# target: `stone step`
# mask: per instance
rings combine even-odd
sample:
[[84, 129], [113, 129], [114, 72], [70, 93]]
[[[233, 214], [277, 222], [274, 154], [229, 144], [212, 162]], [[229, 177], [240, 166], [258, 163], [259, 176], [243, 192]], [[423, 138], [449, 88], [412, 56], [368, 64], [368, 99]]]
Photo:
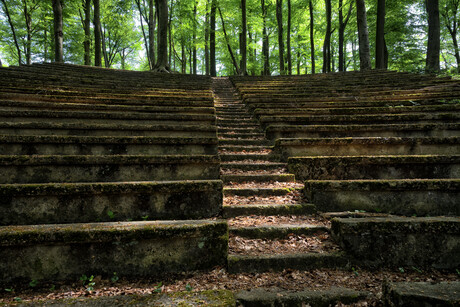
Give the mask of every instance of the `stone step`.
[[107, 124], [105, 123], [119, 124], [195, 124], [215, 126], [217, 118], [213, 115], [205, 114], [189, 115], [191, 114], [156, 114], [120, 112], [105, 112], [101, 113], [95, 112], [73, 111], [50, 111], [38, 110], [16, 111], [4, 111], [0, 110], [0, 120], [6, 122], [30, 122], [79, 123]]
[[259, 174], [255, 175], [225, 174], [220, 176], [224, 183], [235, 182], [295, 182], [295, 176], [292, 174]]
[[259, 288], [248, 290], [243, 290], [235, 294], [236, 301], [238, 306], [338, 306], [342, 304], [349, 305], [365, 300], [369, 297], [370, 293], [352, 290], [345, 288], [333, 287], [329, 289], [315, 290], [306, 289], [302, 291], [284, 291], [280, 289], [265, 289]]
[[453, 281], [451, 282], [439, 282], [435, 283], [429, 282], [390, 282], [384, 285], [383, 289], [384, 291], [383, 296], [385, 304], [389, 306], [439, 306], [455, 306], [460, 304], [460, 281]]
[[234, 124], [242, 124], [247, 125], [251, 124], [254, 125], [258, 125], [257, 121], [255, 121], [252, 117], [248, 116], [244, 117], [236, 117], [233, 116], [225, 118], [219, 117], [218, 116], [217, 121], [219, 125]]
[[273, 170], [277, 170], [281, 168], [286, 168], [288, 164], [284, 163], [278, 163], [274, 162], [270, 163], [260, 163], [254, 162], [252, 163], [221, 163], [220, 165], [221, 169], [234, 169], [244, 171], [251, 171], [264, 170], [268, 171]]
[[223, 206], [223, 218], [230, 218], [240, 216], [258, 215], [265, 216], [270, 216], [274, 215], [278, 216], [301, 215], [305, 215], [312, 214], [316, 213], [316, 207], [312, 204], [291, 204], [287, 205], [275, 204], [263, 204], [259, 205], [236, 205], [232, 206], [226, 205]]
[[226, 154], [222, 153], [218, 155], [223, 162], [237, 161], [254, 160], [252, 161], [277, 161], [277, 159], [273, 156], [269, 154]]
[[266, 137], [271, 140], [282, 138], [327, 138], [350, 137], [443, 137], [460, 136], [460, 124], [456, 123], [439, 123], [435, 124], [413, 124], [363, 125], [275, 125], [271, 125], [266, 128], [265, 133]]
[[53, 282], [60, 281], [75, 281], [84, 274], [110, 278], [114, 272], [128, 278], [159, 277], [169, 273], [191, 272], [197, 270], [210, 270], [217, 265], [225, 265], [227, 254], [227, 225], [225, 221], [168, 221], [73, 224], [14, 226], [0, 227], [0, 256], [3, 260], [0, 266], [0, 278], [2, 285], [27, 283], [32, 280]]
[[156, 181], [169, 180], [200, 180], [219, 179], [220, 166], [218, 156], [195, 156], [191, 155], [173, 156], [132, 156], [128, 155], [92, 156], [46, 156], [32, 155], [30, 156], [0, 156], [0, 184], [13, 183], [52, 183], [105, 182], [151, 181], [153, 177]]
[[265, 139], [264, 134], [262, 133], [224, 133], [218, 132], [218, 137], [228, 139], [251, 139], [256, 138]]
[[272, 152], [283, 160], [287, 160], [288, 157], [305, 156], [345, 156], [378, 155], [454, 155], [460, 153], [460, 137], [436, 138], [388, 138], [378, 137], [370, 138], [340, 138], [308, 139], [277, 139]]
[[301, 189], [293, 188], [231, 188], [225, 187], [223, 190], [224, 197], [225, 195], [248, 196], [283, 196], [288, 194], [295, 190], [299, 190]]
[[132, 137], [97, 137], [63, 136], [0, 136], [0, 141], [2, 145], [0, 148], [0, 155], [217, 155], [217, 138], [184, 138], [180, 137], [174, 138]]
[[266, 147], [271, 145], [271, 142], [267, 140], [263, 139], [259, 140], [249, 139], [219, 139], [219, 147], [228, 147], [224, 145], [245, 145], [243, 146], [253, 147], [254, 145], [258, 145]]
[[305, 180], [305, 195], [310, 202], [314, 203], [319, 211], [347, 211], [362, 210], [370, 212], [381, 212], [402, 215], [432, 216], [441, 215], [460, 216], [460, 207], [458, 201], [460, 197], [460, 179], [401, 179], [397, 180]]
[[400, 217], [378, 218], [341, 218], [333, 219], [331, 228], [333, 236], [342, 247], [364, 267], [401, 267], [414, 266], [418, 268], [455, 269], [459, 267], [460, 261], [458, 254], [459, 248], [460, 218], [456, 217]]
[[256, 134], [262, 133], [260, 127], [248, 127], [244, 128], [232, 127], [226, 127], [218, 126], [218, 132], [221, 133], [258, 133]]
[[319, 226], [306, 224], [297, 224], [293, 225], [287, 225], [265, 226], [239, 227], [230, 227], [229, 230], [230, 235], [248, 238], [259, 239], [281, 239], [286, 237], [291, 234], [298, 235], [313, 235], [313, 234], [329, 232], [329, 228], [323, 226]]
[[221, 130], [222, 128], [226, 128], [232, 131], [236, 131], [235, 127], [236, 128], [244, 128], [248, 129], [252, 128], [253, 131], [255, 129], [260, 130], [260, 126], [256, 123], [249, 123], [245, 122], [237, 123], [221, 123], [221, 122], [217, 124], [218, 129]]
[[218, 215], [222, 207], [222, 182], [218, 180], [190, 180], [188, 181], [155, 181], [133, 182], [81, 183], [13, 184], [0, 184], [0, 225], [24, 225], [85, 222], [141, 220], [145, 219], [197, 219], [213, 217]]
[[446, 178], [460, 178], [460, 155], [449, 155], [445, 156], [431, 155], [412, 155], [408, 156], [349, 156], [327, 157], [322, 156], [316, 157], [297, 157], [289, 158], [288, 162], [289, 172], [294, 173], [298, 180], [339, 180], [362, 179], [410, 179], [423, 178], [427, 179]]
[[257, 273], [271, 271], [282, 271], [287, 269], [296, 270], [309, 270], [325, 268], [345, 268], [349, 263], [349, 258], [343, 253], [336, 252], [332, 253], [314, 253], [275, 255], [271, 254], [255, 256], [239, 255], [228, 255], [228, 270], [230, 274], [245, 273]]
[[261, 145], [260, 146], [256, 145], [219, 145], [219, 151], [225, 153], [226, 151], [231, 152], [261, 152], [269, 150], [271, 151], [272, 147], [271, 146]]
[[135, 136], [158, 137], [192, 137], [213, 138], [217, 137], [217, 130], [215, 126], [203, 125], [188, 125], [176, 124], [144, 125], [108, 124], [67, 123], [30, 122], [0, 122], [0, 134], [7, 135], [63, 135], [86, 136]]

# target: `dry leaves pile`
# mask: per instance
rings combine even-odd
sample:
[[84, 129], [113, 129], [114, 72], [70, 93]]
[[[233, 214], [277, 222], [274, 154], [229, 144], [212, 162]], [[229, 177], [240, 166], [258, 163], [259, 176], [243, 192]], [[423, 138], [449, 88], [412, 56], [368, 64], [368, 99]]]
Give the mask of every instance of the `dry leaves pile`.
[[243, 227], [264, 226], [287, 225], [302, 225], [307, 224], [313, 226], [317, 226], [330, 227], [330, 221], [320, 216], [293, 216], [295, 215], [287, 216], [260, 216], [252, 215], [250, 216], [242, 216], [231, 218], [227, 220], [229, 227]]
[[322, 233], [312, 236], [290, 234], [286, 239], [271, 240], [263, 239], [248, 239], [236, 236], [230, 236], [229, 243], [229, 254], [250, 255], [282, 254], [311, 253], [322, 253], [336, 251], [341, 249], [332, 241], [327, 233]]
[[218, 150], [219, 154], [233, 154], [237, 155], [252, 154], [267, 155], [267, 156], [273, 151], [270, 149], [257, 149], [251, 150], [233, 151], [224, 149], [220, 149]]
[[247, 188], [258, 189], [266, 188], [275, 189], [287, 188], [292, 189], [300, 189], [304, 187], [305, 186], [301, 183], [291, 182], [282, 182], [273, 181], [269, 182], [230, 182], [225, 186], [231, 188], [249, 189]]
[[236, 164], [234, 165], [243, 164], [268, 164], [266, 165], [275, 163], [274, 162], [267, 160], [258, 160], [247, 159], [238, 161], [225, 162], [225, 164]]
[[268, 170], [245, 170], [229, 168], [222, 168], [221, 170], [221, 174], [226, 175], [266, 175], [270, 174], [275, 175], [284, 174], [288, 171], [284, 168], [280, 168]]
[[252, 196], [247, 197], [245, 196], [225, 196], [223, 201], [223, 205], [229, 206], [248, 205], [270, 204], [271, 205], [281, 205], [298, 204], [303, 202], [302, 199], [301, 191], [295, 190], [284, 196], [266, 196], [268, 197]]

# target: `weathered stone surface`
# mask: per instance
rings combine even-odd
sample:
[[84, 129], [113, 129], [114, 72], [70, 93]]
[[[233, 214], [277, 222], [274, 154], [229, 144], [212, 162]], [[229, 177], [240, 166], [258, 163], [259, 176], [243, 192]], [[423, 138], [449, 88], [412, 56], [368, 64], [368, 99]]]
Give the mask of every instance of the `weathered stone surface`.
[[292, 292], [274, 288], [268, 289], [264, 289], [260, 288], [247, 291], [246, 290], [238, 292], [235, 296], [238, 304], [249, 307], [294, 306], [292, 307], [313, 306], [322, 306], [326, 307], [336, 305], [337, 303], [350, 304], [366, 299], [370, 294], [366, 292], [359, 292], [354, 290], [343, 288], [332, 287], [331, 289], [317, 291], [311, 290]]
[[275, 141], [274, 153], [282, 159], [286, 161], [289, 157], [306, 156], [350, 156], [373, 155], [457, 155], [460, 151], [460, 137], [438, 138], [391, 138], [377, 137], [375, 138], [347, 138], [303, 139], [279, 139]]
[[189, 181], [128, 182], [112, 183], [87, 183], [11, 184], [0, 185], [0, 225], [15, 225], [86, 222], [135, 220], [150, 219], [196, 219], [213, 217], [218, 215], [222, 208], [222, 182], [218, 180], [193, 180]]
[[9, 183], [27, 183], [102, 182], [138, 181], [185, 180], [219, 180], [220, 172], [218, 156], [141, 156], [121, 155], [99, 156], [59, 156], [0, 156], [0, 184]]
[[290, 172], [294, 173], [297, 180], [338, 180], [361, 179], [404, 179], [427, 178], [460, 178], [460, 155], [443, 156], [431, 155], [422, 156], [412, 155], [410, 156], [349, 156], [325, 157], [321, 156], [313, 157], [293, 157], [288, 159], [288, 168]]
[[217, 265], [224, 265], [226, 261], [228, 238], [227, 225], [225, 221], [158, 221], [154, 222], [135, 222], [84, 224], [41, 225], [35, 226], [12, 226], [0, 227], [0, 268], [0, 280], [2, 284], [18, 282], [27, 282], [33, 279], [40, 281], [77, 280], [82, 274], [91, 275], [112, 276], [114, 272], [123, 277], [146, 277], [159, 276], [169, 273], [189, 272], [195, 270], [207, 270]]
[[430, 267], [438, 269], [454, 269], [460, 266], [460, 218], [456, 217], [389, 217], [387, 218], [336, 218], [332, 220], [331, 230], [333, 237], [349, 255], [353, 256], [362, 266], [379, 267], [383, 266], [390, 267]]
[[309, 201], [315, 204], [319, 211], [347, 211], [362, 210], [372, 212], [382, 212], [403, 215], [411, 215], [424, 216], [443, 215], [460, 216], [460, 208], [458, 200], [460, 199], [460, 179], [410, 179], [405, 180], [321, 180], [317, 181], [311, 180], [305, 182], [304, 192]]
[[400, 306], [425, 306], [429, 307], [452, 306], [460, 306], [460, 282], [441, 282], [437, 283], [417, 282], [393, 282], [384, 285], [384, 299], [387, 306], [395, 307]]

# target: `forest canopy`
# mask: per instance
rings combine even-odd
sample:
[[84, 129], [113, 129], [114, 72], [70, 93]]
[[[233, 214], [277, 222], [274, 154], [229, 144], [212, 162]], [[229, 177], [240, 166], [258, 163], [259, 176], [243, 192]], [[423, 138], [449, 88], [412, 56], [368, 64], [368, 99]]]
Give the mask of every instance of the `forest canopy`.
[[238, 74], [261, 75], [298, 74], [380, 68], [402, 71], [458, 73], [460, 64], [458, 41], [458, 24], [460, 17], [460, 0], [336, 0], [118, 0], [0, 0], [0, 62], [3, 66], [58, 61], [76, 64], [138, 70], [158, 69], [194, 74], [229, 75]]

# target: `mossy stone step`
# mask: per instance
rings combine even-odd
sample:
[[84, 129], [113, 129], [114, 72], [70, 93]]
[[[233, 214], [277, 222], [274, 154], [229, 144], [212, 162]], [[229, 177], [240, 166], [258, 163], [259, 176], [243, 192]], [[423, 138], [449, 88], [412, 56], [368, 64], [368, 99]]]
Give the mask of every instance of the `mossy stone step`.
[[265, 133], [267, 138], [273, 140], [281, 138], [327, 138], [350, 137], [445, 137], [460, 136], [460, 123], [438, 123], [436, 124], [395, 124], [381, 125], [383, 124], [371, 125], [271, 125], [266, 128]]
[[274, 181], [281, 182], [295, 182], [295, 176], [292, 174], [264, 174], [244, 175], [234, 174], [236, 175], [230, 174], [225, 174], [220, 176], [224, 183], [235, 182], [276, 182]]
[[275, 141], [274, 154], [286, 161], [288, 157], [305, 156], [350, 156], [373, 155], [455, 155], [460, 152], [460, 137], [436, 138], [401, 138], [368, 137], [364, 138], [324, 138], [302, 139], [279, 139]]
[[142, 156], [120, 155], [98, 156], [45, 156], [33, 155], [31, 156], [0, 156], [0, 184], [11, 183], [47, 183], [56, 182], [60, 183], [93, 182], [151, 181], [153, 177], [157, 181], [168, 180], [202, 180], [219, 179], [220, 162], [217, 156], [197, 156], [191, 155], [183, 156]]
[[223, 205], [223, 218], [230, 218], [240, 216], [258, 215], [263, 216], [272, 216], [277, 215], [281, 216], [298, 215], [307, 215], [316, 213], [316, 209], [315, 205], [311, 204], [291, 204], [287, 205], [279, 204], [263, 204], [259, 205], [237, 205], [233, 206]]
[[235, 139], [219, 139], [219, 145], [251, 145], [270, 146], [271, 144], [271, 142], [267, 140], [263, 139], [259, 140], [249, 139], [241, 139], [243, 140]]
[[223, 151], [236, 152], [256, 152], [268, 150], [270, 150], [273, 148], [270, 146], [260, 145], [219, 145], [219, 150]]
[[178, 219], [197, 219], [213, 217], [218, 215], [222, 207], [222, 182], [218, 180], [190, 180], [188, 181], [160, 181], [93, 183], [58, 183], [36, 184], [0, 184], [0, 225], [22, 225], [109, 221], [120, 221], [149, 219], [153, 220]]
[[331, 231], [334, 238], [341, 246], [363, 266], [372, 267], [403, 267], [414, 266], [419, 268], [454, 269], [460, 267], [460, 260], [458, 256], [460, 251], [460, 219], [457, 213], [457, 217], [407, 217], [367, 218], [337, 218], [332, 220]]
[[232, 235], [254, 239], [281, 239], [286, 237], [291, 234], [300, 235], [311, 235], [319, 233], [329, 232], [329, 228], [322, 226], [318, 226], [306, 224], [299, 224], [297, 225], [286, 225], [264, 226], [240, 227], [230, 227], [228, 232]]
[[169, 273], [191, 272], [197, 270], [209, 270], [216, 266], [226, 264], [228, 240], [228, 230], [226, 221], [203, 221], [171, 221], [68, 224], [0, 227], [0, 256], [3, 260], [0, 264], [0, 280], [3, 285], [25, 282], [32, 280], [45, 281], [77, 280], [82, 274], [108, 277], [113, 276], [113, 272], [128, 278], [162, 276]]
[[445, 156], [433, 155], [412, 155], [408, 156], [349, 156], [327, 157], [322, 156], [314, 157], [293, 157], [288, 159], [288, 164], [289, 172], [294, 173], [298, 180], [339, 180], [362, 179], [410, 179], [423, 178], [427, 179], [444, 178], [460, 178], [460, 155], [449, 155]]
[[227, 139], [246, 139], [259, 138], [263, 138], [265, 137], [264, 133], [256, 132], [251, 133], [231, 132], [220, 132], [219, 130], [218, 135], [219, 137]]
[[242, 128], [238, 127], [232, 128], [218, 126], [218, 132], [221, 133], [254, 133], [258, 134], [263, 133], [260, 127], [250, 127]]
[[347, 211], [362, 210], [370, 212], [379, 212], [403, 215], [432, 216], [441, 215], [460, 216], [460, 208], [458, 200], [460, 199], [460, 179], [400, 179], [398, 180], [310, 180], [305, 181], [304, 193], [308, 200], [315, 204], [319, 211]]
[[223, 194], [226, 195], [249, 196], [283, 196], [297, 190], [302, 190], [298, 188], [224, 188], [223, 190]]
[[357, 291], [345, 288], [331, 287], [330, 289], [314, 290], [307, 289], [302, 291], [287, 291], [279, 289], [267, 289], [259, 288], [237, 292], [235, 296], [237, 303], [242, 306], [252, 307], [279, 306], [291, 306], [295, 307], [308, 306], [319, 306], [323, 307], [332, 306], [336, 306], [341, 304], [350, 305], [366, 299], [370, 296], [370, 293], [362, 291]]
[[257, 161], [277, 161], [276, 157], [272, 155], [268, 154], [225, 154], [221, 153], [220, 155], [219, 153], [220, 160], [225, 162], [234, 161], [252, 160]]
[[162, 138], [148, 137], [102, 137], [58, 136], [51, 135], [47, 136], [6, 136], [0, 136], [1, 143], [0, 152], [1, 155], [127, 155], [217, 155], [217, 138], [188, 138], [178, 137], [170, 138], [166, 137]]
[[246, 171], [263, 170], [276, 170], [282, 168], [286, 168], [288, 164], [284, 163], [278, 163], [274, 162], [270, 163], [259, 163], [256, 162], [252, 163], [221, 163], [221, 168], [224, 169], [233, 169]]
[[257, 273], [271, 271], [282, 271], [286, 269], [301, 270], [309, 270], [325, 268], [345, 268], [349, 263], [349, 258], [344, 253], [338, 252], [333, 253], [314, 253], [296, 254], [274, 255], [270, 254], [257, 256], [239, 255], [228, 255], [228, 270], [230, 274], [243, 273]]
[[383, 288], [383, 296], [385, 304], [389, 306], [460, 306], [460, 281], [453, 281], [451, 282], [390, 282], [385, 284]]
[[221, 128], [227, 128], [233, 131], [236, 131], [236, 128], [243, 128], [250, 129], [248, 128], [259, 129], [260, 131], [260, 126], [256, 123], [243, 122], [237, 123], [225, 123], [219, 122], [217, 125], [220, 131]]

